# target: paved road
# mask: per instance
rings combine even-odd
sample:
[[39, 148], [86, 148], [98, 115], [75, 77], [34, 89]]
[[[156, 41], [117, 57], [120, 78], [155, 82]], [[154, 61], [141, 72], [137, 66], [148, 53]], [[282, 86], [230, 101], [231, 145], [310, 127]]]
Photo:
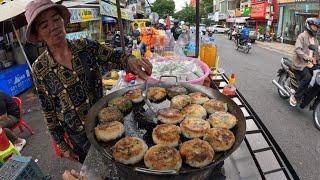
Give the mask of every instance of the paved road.
[[221, 35], [217, 35], [218, 52], [220, 57], [221, 67], [225, 69], [228, 75], [233, 72], [238, 76], [236, 86], [241, 92], [262, 120], [274, 137], [286, 155], [301, 179], [312, 180], [316, 180], [320, 179], [320, 132], [313, 126], [312, 115], [310, 111], [292, 108], [289, 104], [278, 96], [276, 89], [272, 83], [272, 79], [277, 77], [275, 76], [280, 64], [280, 58], [285, 55], [261, 48], [255, 45], [249, 54], [245, 54], [234, 49], [234, 45], [232, 41], [227, 40], [225, 36]]

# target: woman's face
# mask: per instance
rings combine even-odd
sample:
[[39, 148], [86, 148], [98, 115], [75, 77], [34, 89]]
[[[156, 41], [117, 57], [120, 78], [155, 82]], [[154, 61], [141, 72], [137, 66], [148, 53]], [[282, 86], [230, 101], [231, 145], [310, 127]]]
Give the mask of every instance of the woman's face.
[[63, 40], [65, 40], [66, 30], [65, 31], [64, 21], [63, 19], [58, 13], [55, 9], [49, 9], [49, 10], [42, 12], [36, 19], [34, 25], [35, 25], [35, 29], [37, 33], [37, 36], [40, 41], [44, 41], [46, 44], [51, 45], [58, 44]]
[[312, 24], [311, 27], [312, 30], [314, 31], [318, 31], [318, 27], [316, 25]]

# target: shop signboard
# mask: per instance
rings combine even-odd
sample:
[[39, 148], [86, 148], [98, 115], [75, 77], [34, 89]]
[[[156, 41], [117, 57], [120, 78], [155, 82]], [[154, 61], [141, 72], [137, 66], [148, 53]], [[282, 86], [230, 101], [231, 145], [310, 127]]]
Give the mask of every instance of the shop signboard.
[[100, 19], [99, 12], [99, 8], [69, 8], [69, 11], [71, 14], [70, 22], [73, 23], [82, 22], [87, 21], [98, 20]]
[[[116, 6], [103, 1], [101, 1], [100, 4], [100, 11], [101, 15], [111, 16], [112, 17], [116, 17], [116, 18], [118, 17], [117, 10]], [[132, 21], [133, 19], [133, 13], [129, 11], [126, 9], [121, 8], [121, 14], [122, 18], [128, 20]]]
[[266, 15], [266, 11], [267, 3], [265, 2], [261, 2], [263, 3], [252, 4], [251, 7], [251, 12], [250, 17], [253, 19], [265, 19]]

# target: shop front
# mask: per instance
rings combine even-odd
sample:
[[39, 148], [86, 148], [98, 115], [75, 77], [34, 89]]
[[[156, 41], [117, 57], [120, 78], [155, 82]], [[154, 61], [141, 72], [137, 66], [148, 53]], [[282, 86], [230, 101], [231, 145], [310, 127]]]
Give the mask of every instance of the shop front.
[[100, 39], [100, 21], [99, 8], [68, 8], [71, 14], [70, 22], [66, 28], [67, 32], [66, 38], [70, 40], [84, 38], [92, 39], [96, 40]]
[[273, 1], [252, 1], [251, 7], [250, 18], [249, 23], [255, 26], [255, 29], [258, 33], [263, 34], [269, 33], [270, 35], [274, 34], [278, 17], [277, 12], [278, 14], [278, 5], [276, 0], [271, 0]]
[[277, 31], [277, 33], [283, 37], [284, 41], [293, 44], [300, 33], [303, 32], [305, 20], [310, 17], [318, 17], [320, 11], [319, 6], [320, 8], [319, 2], [313, 1], [314, 2], [307, 1], [309, 2], [301, 2], [287, 1], [279, 4], [280, 10], [280, 14], [279, 23]]
[[[101, 1], [100, 4], [100, 12], [101, 16], [105, 16], [105, 20], [103, 24], [104, 26], [103, 28], [105, 32], [110, 33], [108, 32], [115, 33], [113, 32], [119, 31], [117, 17], [118, 17], [117, 13], [117, 9], [115, 5], [107, 2]], [[121, 8], [121, 14], [124, 30], [125, 34], [129, 34], [131, 31], [132, 30], [131, 23], [132, 22], [134, 18], [134, 14], [129, 10], [127, 9]]]

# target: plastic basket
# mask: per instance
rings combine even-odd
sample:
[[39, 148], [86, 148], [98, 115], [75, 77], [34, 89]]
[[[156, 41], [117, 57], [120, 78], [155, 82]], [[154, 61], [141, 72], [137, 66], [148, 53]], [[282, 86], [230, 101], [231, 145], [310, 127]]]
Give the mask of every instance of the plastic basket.
[[0, 179], [3, 180], [32, 180], [44, 180], [48, 179], [43, 173], [37, 164], [33, 161], [31, 157], [15, 156], [14, 156], [4, 163], [0, 169]]

